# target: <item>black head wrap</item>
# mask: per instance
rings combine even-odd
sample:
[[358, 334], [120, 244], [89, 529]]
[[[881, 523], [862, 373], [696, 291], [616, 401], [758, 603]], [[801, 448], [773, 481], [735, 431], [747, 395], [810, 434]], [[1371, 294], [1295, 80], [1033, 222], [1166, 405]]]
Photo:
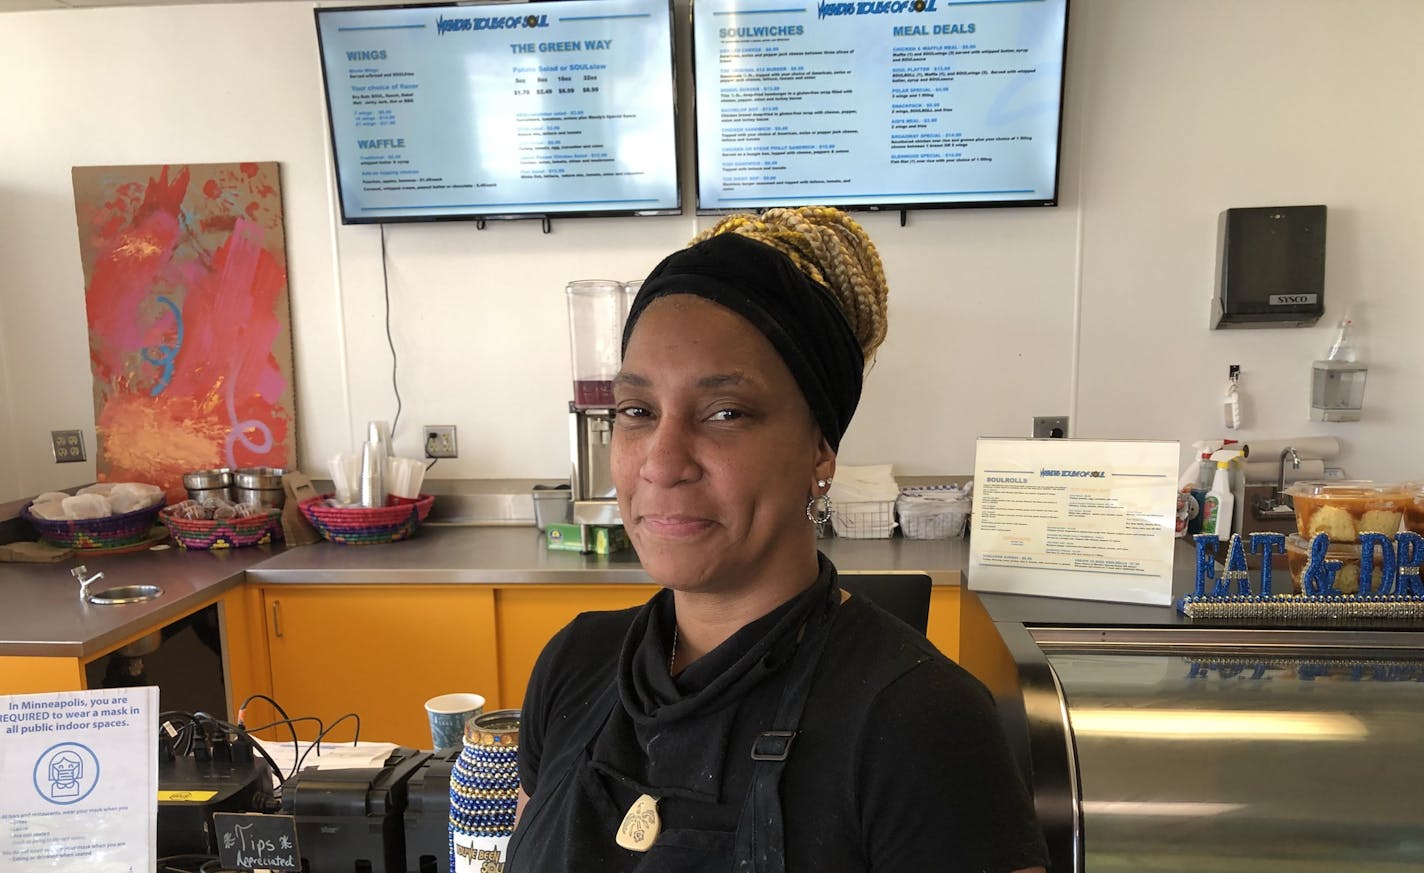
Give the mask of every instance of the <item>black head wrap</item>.
[[787, 256], [771, 246], [735, 233], [722, 233], [668, 256], [651, 272], [638, 291], [626, 321], [622, 341], [624, 353], [640, 315], [656, 298], [676, 294], [691, 294], [723, 305], [750, 321], [769, 341], [790, 370], [831, 448], [836, 450], [859, 402], [865, 359], [848, 321], [829, 290], [802, 272]]

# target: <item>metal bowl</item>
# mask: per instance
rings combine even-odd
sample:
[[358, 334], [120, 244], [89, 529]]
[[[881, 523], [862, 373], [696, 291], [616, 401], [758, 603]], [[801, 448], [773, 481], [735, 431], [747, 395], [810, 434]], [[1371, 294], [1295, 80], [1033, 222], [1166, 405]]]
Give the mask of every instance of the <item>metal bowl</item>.
[[257, 490], [282, 490], [282, 479], [286, 472], [283, 468], [260, 467], [251, 467], [237, 470], [233, 475], [233, 483], [238, 489]]
[[210, 498], [216, 498], [228, 502], [233, 502], [233, 493], [231, 488], [224, 487], [220, 488], [199, 489], [187, 488], [187, 494], [189, 499], [197, 501], [201, 503]]
[[183, 474], [183, 485], [189, 492], [196, 491], [208, 491], [227, 488], [233, 484], [233, 472], [228, 468], [215, 468], [191, 472]]
[[235, 487], [233, 490], [234, 502], [254, 506], [282, 509], [285, 501], [285, 492], [280, 488], [251, 488]]

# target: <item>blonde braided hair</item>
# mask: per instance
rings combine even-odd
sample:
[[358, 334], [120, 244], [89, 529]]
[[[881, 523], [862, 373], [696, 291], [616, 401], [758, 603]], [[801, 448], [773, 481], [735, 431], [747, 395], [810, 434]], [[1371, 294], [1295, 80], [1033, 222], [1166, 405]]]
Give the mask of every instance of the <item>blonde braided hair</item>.
[[723, 233], [735, 233], [771, 246], [789, 257], [798, 269], [828, 289], [845, 315], [868, 363], [886, 337], [888, 289], [881, 260], [875, 247], [862, 227], [843, 211], [830, 207], [807, 206], [792, 208], [771, 208], [758, 215], [746, 214], [728, 216], [692, 240], [693, 244]]

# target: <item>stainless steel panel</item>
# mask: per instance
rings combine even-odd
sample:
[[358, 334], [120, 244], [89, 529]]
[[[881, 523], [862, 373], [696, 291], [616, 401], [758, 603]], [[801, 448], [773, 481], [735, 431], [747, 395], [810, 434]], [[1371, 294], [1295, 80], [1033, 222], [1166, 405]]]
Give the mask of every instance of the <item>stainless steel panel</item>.
[[1091, 873], [1159, 871], [1391, 871], [1424, 871], [1424, 661], [1418, 657], [1358, 658], [1338, 649], [1308, 648], [1255, 655], [1243, 644], [1232, 657], [1221, 652], [1096, 653], [1080, 645], [1054, 649], [1050, 643], [1044, 649], [1065, 695], [1081, 790], [1083, 868]]
[[571, 438], [574, 444], [572, 482], [575, 500], [610, 499], [616, 497], [611, 475], [611, 438], [614, 412], [610, 410], [572, 412]]
[[573, 502], [572, 515], [572, 521], [577, 524], [592, 525], [618, 525], [622, 524], [618, 503], [614, 500], [579, 500]]

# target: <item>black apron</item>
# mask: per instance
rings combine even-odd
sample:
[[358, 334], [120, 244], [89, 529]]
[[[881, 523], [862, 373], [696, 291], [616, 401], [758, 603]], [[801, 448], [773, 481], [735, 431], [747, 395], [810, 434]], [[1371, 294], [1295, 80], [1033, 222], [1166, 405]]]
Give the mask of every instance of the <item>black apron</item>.
[[[807, 619], [787, 671], [787, 677], [770, 729], [759, 733], [751, 749], [729, 750], [728, 754], [749, 754], [752, 761], [751, 780], [734, 831], [665, 827], [647, 853], [632, 853], [614, 844], [613, 837], [626, 812], [628, 804], [615, 800], [592, 761], [593, 746], [620, 702], [616, 678], [590, 705], [590, 713], [603, 715], [585, 720], [586, 729], [563, 746], [567, 751], [545, 762], [537, 794], [527, 805], [509, 845], [505, 870], [514, 873], [559, 873], [566, 871], [628, 870], [632, 873], [786, 873], [785, 838], [779, 785], [790, 754], [813, 679], [843, 595], [833, 578], [822, 609], [815, 609]], [[551, 790], [542, 787], [547, 780], [555, 780]]]

